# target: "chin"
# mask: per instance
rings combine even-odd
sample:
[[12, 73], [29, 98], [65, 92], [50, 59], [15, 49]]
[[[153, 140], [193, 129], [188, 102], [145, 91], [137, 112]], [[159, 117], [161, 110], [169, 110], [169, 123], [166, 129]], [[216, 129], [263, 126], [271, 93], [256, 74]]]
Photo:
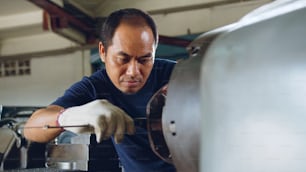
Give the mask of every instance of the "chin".
[[139, 91], [135, 92], [123, 92], [124, 94], [131, 95], [135, 94]]
[[123, 92], [125, 94], [135, 94], [141, 89], [137, 88], [138, 89], [134, 88], [136, 89], [122, 89], [121, 92]]

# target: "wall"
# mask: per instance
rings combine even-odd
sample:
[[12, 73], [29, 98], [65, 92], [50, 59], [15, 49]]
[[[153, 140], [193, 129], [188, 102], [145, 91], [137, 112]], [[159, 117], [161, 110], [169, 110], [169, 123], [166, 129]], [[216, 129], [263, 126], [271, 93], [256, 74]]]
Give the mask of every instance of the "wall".
[[236, 22], [243, 16], [249, 12], [271, 1], [272, 0], [256, 0], [258, 1], [253, 1], [220, 6], [211, 8], [205, 8], [187, 11], [184, 11], [166, 14], [157, 14], [151, 15], [157, 23], [159, 27], [159, 32], [164, 35], [171, 36], [190, 34], [205, 32], [223, 26]]
[[230, 4], [225, 3], [224, 5], [213, 6], [209, 8], [206, 5], [221, 2], [226, 2], [226, 0], [168, 0], [165, 4], [164, 0], [145, 1], [133, 0], [125, 1], [127, 0], [105, 0], [99, 7], [95, 8], [98, 16], [106, 16], [121, 6], [128, 7], [139, 8], [148, 12], [153, 17], [157, 24], [159, 31], [160, 35], [175, 36], [190, 34], [196, 34], [206, 32], [221, 26], [227, 25], [237, 21], [243, 16], [249, 12], [259, 7], [274, 0], [255, 0], [249, 1], [239, 0], [241, 1], [235, 0], [236, 3]]
[[25, 76], [20, 76], [6, 77], [0, 78], [0, 104], [8, 106], [46, 106], [59, 96], [73, 83], [81, 79], [83, 75], [88, 75], [91, 73], [90, 64], [90, 56], [89, 49], [85, 51], [77, 51], [69, 54], [56, 56], [52, 56], [40, 58], [31, 58], [31, 75]]

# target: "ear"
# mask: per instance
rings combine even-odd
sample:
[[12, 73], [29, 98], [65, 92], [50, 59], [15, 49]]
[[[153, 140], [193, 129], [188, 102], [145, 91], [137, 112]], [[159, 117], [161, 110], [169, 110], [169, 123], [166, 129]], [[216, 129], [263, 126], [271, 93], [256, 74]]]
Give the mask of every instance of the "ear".
[[102, 61], [103, 62], [105, 62], [105, 58], [106, 54], [105, 48], [102, 42], [100, 40], [99, 45], [99, 54]]

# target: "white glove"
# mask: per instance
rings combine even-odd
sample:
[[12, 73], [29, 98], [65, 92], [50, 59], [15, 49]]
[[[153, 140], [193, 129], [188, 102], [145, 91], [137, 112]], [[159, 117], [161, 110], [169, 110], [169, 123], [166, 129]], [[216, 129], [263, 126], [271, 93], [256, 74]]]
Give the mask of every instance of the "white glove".
[[96, 100], [86, 104], [79, 106], [72, 107], [67, 109], [59, 116], [58, 120], [59, 126], [89, 125], [86, 127], [67, 127], [63, 129], [76, 133], [87, 133], [85, 132], [95, 133], [96, 135], [97, 142], [101, 142], [104, 138], [105, 140], [114, 134], [114, 138], [116, 143], [120, 143], [123, 139], [125, 133], [129, 134], [133, 134], [135, 130], [134, 125], [133, 119], [129, 116], [121, 109], [107, 101], [107, 100], [102, 99], [100, 100]]

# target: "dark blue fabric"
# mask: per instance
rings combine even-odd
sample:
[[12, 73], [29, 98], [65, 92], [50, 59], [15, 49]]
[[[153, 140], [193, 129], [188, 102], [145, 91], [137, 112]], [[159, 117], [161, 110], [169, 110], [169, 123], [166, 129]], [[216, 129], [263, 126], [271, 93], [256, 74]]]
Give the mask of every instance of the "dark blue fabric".
[[[102, 69], [94, 73], [89, 77], [84, 77], [81, 81], [76, 83], [66, 90], [64, 95], [51, 104], [53, 104], [61, 106], [65, 108], [84, 104], [97, 99], [106, 99], [123, 110], [132, 117], [135, 118], [146, 117], [146, 107], [148, 102], [154, 93], [156, 92], [169, 81], [170, 76], [175, 63], [174, 61], [160, 59], [156, 59], [151, 73], [145, 86], [138, 92], [134, 94], [124, 94], [113, 85], [106, 73], [105, 69]], [[163, 161], [155, 155], [150, 146], [146, 129], [137, 126], [135, 135], [129, 136], [130, 135], [125, 135], [123, 142], [119, 144], [114, 144], [122, 164], [126, 172], [168, 172], [176, 171], [173, 166]]]

